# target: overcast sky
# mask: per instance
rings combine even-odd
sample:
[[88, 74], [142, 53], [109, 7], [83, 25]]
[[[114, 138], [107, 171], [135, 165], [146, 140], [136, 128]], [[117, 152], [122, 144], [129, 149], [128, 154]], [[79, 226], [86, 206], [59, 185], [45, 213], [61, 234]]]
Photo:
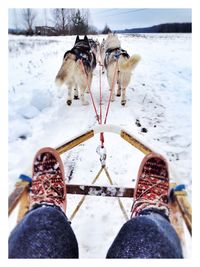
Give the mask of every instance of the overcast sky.
[[191, 9], [148, 9], [140, 8], [136, 9], [91, 9], [91, 19], [95, 27], [102, 29], [106, 22], [112, 30], [138, 27], [142, 27], [151, 26], [157, 24], [169, 22], [191, 22]]
[[[138, 27], [142, 27], [151, 26], [162, 23], [173, 22], [192, 22], [192, 13], [191, 9], [161, 8], [156, 9], [144, 8], [131, 9], [111, 8], [105, 9], [90, 9], [90, 23], [96, 27], [100, 30], [102, 30], [106, 23], [111, 29], [111, 30], [126, 29]], [[15, 28], [15, 25], [22, 27], [19, 9], [9, 9], [9, 28]], [[44, 13], [44, 9], [37, 9], [37, 14], [36, 25], [45, 25]], [[51, 9], [46, 9], [47, 24], [51, 25]]]

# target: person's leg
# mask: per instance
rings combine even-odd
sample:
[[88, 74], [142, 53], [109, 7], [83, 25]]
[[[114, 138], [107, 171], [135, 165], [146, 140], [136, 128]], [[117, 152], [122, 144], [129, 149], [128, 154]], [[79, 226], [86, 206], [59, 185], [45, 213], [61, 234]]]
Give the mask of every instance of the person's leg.
[[30, 195], [30, 210], [12, 232], [9, 239], [9, 258], [78, 258], [78, 246], [76, 238], [69, 223], [65, 214], [66, 208], [66, 187], [64, 179], [64, 168], [60, 157], [56, 150], [49, 148], [44, 148], [39, 150], [34, 159], [33, 164], [32, 185]]
[[141, 164], [134, 193], [134, 203], [132, 209], [132, 219], [127, 222], [121, 229], [110, 248], [107, 254], [107, 258], [182, 258], [182, 251], [179, 239], [174, 229], [170, 223], [168, 218], [169, 214], [168, 203], [168, 196], [169, 184], [168, 169], [166, 161], [159, 155], [154, 153], [152, 153], [145, 157]]
[[9, 240], [9, 258], [78, 258], [78, 246], [76, 238], [72, 229], [69, 223], [65, 214], [61, 210], [55, 206], [40, 206], [28, 212], [22, 220], [15, 228], [11, 233]]
[[110, 248], [107, 254], [107, 258], [182, 258], [182, 252], [180, 242], [178, 237], [175, 231], [168, 220], [162, 215], [153, 210], [145, 210], [139, 214], [141, 215], [133, 218], [126, 223], [122, 227]]

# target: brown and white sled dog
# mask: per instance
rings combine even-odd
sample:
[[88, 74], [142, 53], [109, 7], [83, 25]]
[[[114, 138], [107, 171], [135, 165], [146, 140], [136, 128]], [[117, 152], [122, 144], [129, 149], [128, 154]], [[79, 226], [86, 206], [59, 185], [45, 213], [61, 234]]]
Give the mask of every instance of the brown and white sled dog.
[[72, 100], [72, 94], [74, 89], [74, 99], [79, 99], [79, 94], [78, 89], [80, 89], [80, 95], [81, 101], [83, 105], [87, 105], [89, 103], [85, 99], [85, 92], [87, 88], [91, 86], [92, 79], [93, 75], [93, 71], [96, 66], [96, 57], [94, 53], [91, 49], [91, 47], [88, 39], [85, 35], [84, 39], [80, 39], [77, 35], [75, 43], [73, 48], [65, 53], [61, 67], [56, 77], [55, 81], [58, 86], [62, 86], [63, 84], [67, 85], [68, 89], [68, 95], [67, 104], [71, 106]]
[[[106, 39], [104, 45], [104, 65], [107, 71], [107, 76], [110, 89], [111, 91], [112, 87], [116, 84], [117, 81], [118, 87], [117, 92], [117, 96], [121, 96], [121, 104], [124, 105], [126, 104], [126, 89], [130, 81], [133, 69], [134, 69], [140, 60], [141, 59], [140, 55], [136, 54], [130, 57], [126, 51], [121, 48], [121, 44], [119, 40], [117, 35], [113, 34], [109, 34]], [[110, 101], [114, 101], [115, 95], [114, 89], [113, 88], [113, 93]], [[115, 75], [115, 80], [113, 80]], [[116, 76], [115, 74], [116, 71]]]

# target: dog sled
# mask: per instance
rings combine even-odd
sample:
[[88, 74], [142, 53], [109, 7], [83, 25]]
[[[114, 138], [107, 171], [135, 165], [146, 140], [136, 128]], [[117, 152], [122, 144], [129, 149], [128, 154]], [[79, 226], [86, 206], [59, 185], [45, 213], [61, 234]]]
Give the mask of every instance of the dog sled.
[[[73, 212], [68, 218], [71, 222], [77, 214], [87, 196], [100, 197], [111, 197], [117, 199], [121, 210], [126, 221], [130, 217], [123, 205], [122, 198], [129, 198], [133, 199], [134, 193], [134, 187], [122, 187], [116, 186], [106, 166], [106, 151], [104, 145], [104, 133], [111, 133], [119, 135], [126, 142], [146, 155], [152, 152], [156, 152], [141, 140], [140, 140], [130, 133], [118, 126], [106, 124], [111, 100], [114, 91], [115, 81], [117, 80], [118, 70], [118, 56], [115, 65], [113, 77], [111, 82], [109, 99], [105, 114], [105, 118], [103, 122], [102, 117], [102, 99], [101, 82], [100, 85], [100, 104], [99, 102], [100, 113], [98, 114], [92, 93], [90, 89], [90, 85], [84, 65], [84, 59], [79, 58], [82, 72], [86, 76], [87, 86], [90, 94], [98, 125], [65, 142], [61, 145], [55, 148], [60, 155], [69, 151], [79, 145], [94, 137], [95, 135], [99, 134], [101, 143], [97, 148], [97, 152], [100, 157], [101, 168], [89, 185], [81, 184], [72, 184], [71, 182], [66, 185], [67, 194], [82, 195], [82, 197]], [[192, 234], [192, 209], [184, 185], [178, 185], [175, 183], [171, 183], [171, 188], [169, 197], [170, 219], [179, 236], [183, 246], [185, 242], [185, 231], [188, 231], [191, 236]], [[22, 219], [29, 208], [29, 194], [31, 186], [31, 168], [26, 174], [20, 175], [19, 180], [16, 184], [14, 190], [9, 197], [9, 208], [8, 212], [9, 216], [18, 208], [17, 223]], [[96, 182], [99, 178], [102, 172], [105, 172], [108, 182], [108, 186], [97, 186]], [[71, 105], [69, 101], [66, 104]], [[100, 76], [102, 72], [100, 68]]]
[[[108, 197], [117, 198], [121, 210], [126, 220], [128, 220], [130, 216], [128, 216], [121, 200], [123, 198], [133, 198], [134, 192], [134, 188], [128, 187], [123, 187], [115, 186], [106, 166], [106, 154], [105, 149], [100, 146], [96, 150], [100, 156], [101, 168], [93, 180], [90, 185], [80, 184], [75, 184], [67, 183], [67, 194], [82, 195], [82, 197], [75, 209], [69, 218], [69, 220], [73, 220], [84, 201], [87, 196], [100, 197]], [[170, 217], [171, 222], [176, 230], [183, 244], [185, 243], [185, 231], [188, 231], [192, 236], [192, 210], [184, 185], [178, 185], [174, 183], [171, 183], [171, 188], [169, 197]], [[115, 125], [103, 124], [104, 125], [99, 125], [67, 141], [56, 148], [57, 151], [60, 155], [67, 152], [98, 134], [108, 133], [107, 132], [119, 135], [126, 142], [146, 155], [154, 151], [140, 140], [128, 132]], [[18, 207], [17, 223], [22, 219], [29, 208], [29, 193], [31, 185], [31, 179], [29, 176], [29, 172], [20, 176], [14, 190], [9, 197], [9, 209], [8, 213], [9, 215]], [[95, 184], [103, 170], [104, 171], [108, 179], [109, 186], [97, 186]]]

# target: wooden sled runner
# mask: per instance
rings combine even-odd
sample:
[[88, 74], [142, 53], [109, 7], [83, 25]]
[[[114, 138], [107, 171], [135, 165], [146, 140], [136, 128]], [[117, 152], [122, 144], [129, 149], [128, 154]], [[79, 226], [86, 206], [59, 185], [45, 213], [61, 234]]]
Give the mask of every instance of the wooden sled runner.
[[[115, 197], [118, 199], [119, 205], [126, 220], [128, 220], [130, 216], [127, 215], [120, 198], [133, 198], [134, 188], [120, 187], [113, 186], [113, 182], [102, 159], [102, 165], [100, 170], [90, 185], [83, 185], [67, 184], [67, 194], [78, 194], [83, 196], [73, 213], [69, 219], [72, 220], [84, 201], [87, 195], [93, 196], [110, 197]], [[184, 243], [184, 233], [185, 229], [184, 225], [186, 225], [191, 236], [192, 234], [192, 211], [190, 203], [189, 203], [186, 191], [183, 186], [178, 186], [175, 184], [171, 184], [171, 188], [170, 217], [171, 222], [176, 230], [182, 242]], [[96, 134], [104, 132], [109, 132], [118, 134], [123, 139], [145, 154], [148, 154], [154, 151], [137, 138], [124, 130], [117, 126], [104, 124], [97, 126], [93, 129], [89, 130], [57, 147], [56, 149], [60, 154], [64, 153], [91, 138]], [[18, 181], [14, 190], [9, 197], [9, 216], [19, 203], [19, 209], [17, 221], [18, 223], [27, 211], [29, 207], [29, 189], [31, 180], [29, 180], [28, 176], [22, 176], [23, 180]], [[103, 170], [108, 178], [109, 186], [98, 186], [94, 185]]]

